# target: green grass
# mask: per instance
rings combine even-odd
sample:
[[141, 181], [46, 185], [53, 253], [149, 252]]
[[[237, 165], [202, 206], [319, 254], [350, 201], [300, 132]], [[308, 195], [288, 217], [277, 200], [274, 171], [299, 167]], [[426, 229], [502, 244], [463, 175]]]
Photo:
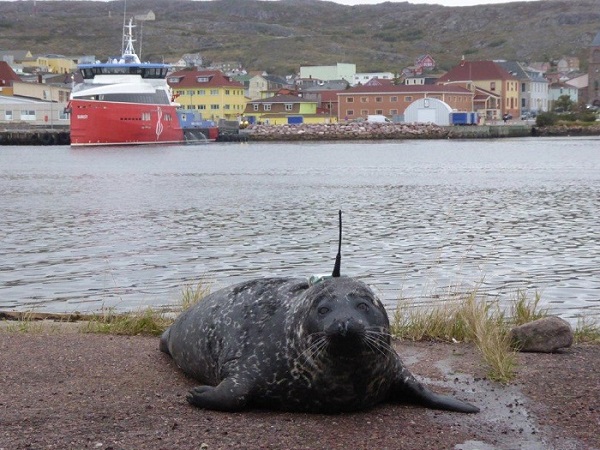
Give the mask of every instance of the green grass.
[[489, 368], [488, 378], [505, 383], [514, 378], [517, 362], [516, 351], [511, 345], [509, 334], [511, 326], [528, 322], [546, 316], [548, 311], [539, 308], [541, 297], [537, 292], [531, 300], [524, 291], [519, 291], [511, 302], [508, 315], [500, 309], [498, 302], [481, 297], [476, 289], [469, 294], [450, 294], [448, 299], [442, 300], [438, 306], [422, 308], [400, 299], [390, 327], [392, 334], [400, 339], [421, 340], [436, 340], [448, 342], [471, 342], [475, 344]]
[[576, 344], [591, 343], [600, 344], [600, 325], [597, 320], [592, 320], [584, 318], [580, 318], [576, 327], [574, 331], [574, 340]]
[[147, 308], [141, 311], [118, 314], [109, 309], [100, 314], [93, 316], [82, 329], [82, 332], [124, 335], [146, 335], [155, 336], [159, 335], [172, 324], [176, 315], [187, 309], [210, 293], [210, 285], [201, 281], [194, 284], [188, 284], [183, 287], [179, 307], [174, 310], [165, 311], [152, 308]]

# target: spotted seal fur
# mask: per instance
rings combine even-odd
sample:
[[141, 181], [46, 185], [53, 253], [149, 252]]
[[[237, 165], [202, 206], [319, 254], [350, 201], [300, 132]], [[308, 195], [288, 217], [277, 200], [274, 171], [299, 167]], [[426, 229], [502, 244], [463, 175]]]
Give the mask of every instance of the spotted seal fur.
[[203, 384], [192, 389], [187, 398], [190, 403], [201, 408], [228, 411], [235, 411], [250, 407], [295, 411], [332, 413], [365, 409], [383, 402], [410, 402], [433, 408], [469, 413], [478, 412], [477, 407], [450, 397], [433, 393], [416, 380], [406, 368], [392, 346], [387, 314], [382, 303], [366, 284], [353, 278], [339, 276], [339, 250], [333, 276], [313, 284], [298, 278], [258, 278], [216, 291], [182, 314], [161, 337], [160, 349], [171, 356], [182, 370]]

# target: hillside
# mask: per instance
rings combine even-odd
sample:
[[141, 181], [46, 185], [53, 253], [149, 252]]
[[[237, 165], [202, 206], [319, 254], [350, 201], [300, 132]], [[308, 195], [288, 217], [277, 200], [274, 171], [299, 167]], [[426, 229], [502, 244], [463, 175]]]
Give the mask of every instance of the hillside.
[[[127, 15], [144, 14], [152, 9], [157, 19], [143, 25], [143, 60], [177, 59], [184, 53], [201, 53], [206, 60], [241, 61], [248, 69], [261, 69], [280, 74], [296, 72], [300, 65], [345, 62], [357, 63], [357, 71], [395, 71], [413, 63], [416, 56], [427, 53], [434, 57], [442, 70], [452, 67], [464, 54], [467, 59], [515, 59], [523, 61], [547, 60], [565, 55], [579, 56], [585, 65], [587, 47], [600, 29], [600, 0], [549, 0], [454, 8], [434, 5], [415, 5], [405, 2], [363, 6], [348, 6], [318, 0], [283, 0], [278, 2], [250, 0], [195, 1], [185, 0], [128, 0]], [[28, 49], [34, 53], [56, 53], [66, 55], [94, 55], [100, 59], [120, 53], [124, 1], [64, 1], [0, 1], [0, 50]]]

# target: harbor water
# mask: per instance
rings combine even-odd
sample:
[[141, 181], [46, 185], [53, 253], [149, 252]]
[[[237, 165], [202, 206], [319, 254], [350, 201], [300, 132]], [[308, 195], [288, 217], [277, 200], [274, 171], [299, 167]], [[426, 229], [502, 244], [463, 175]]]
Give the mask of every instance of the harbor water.
[[337, 210], [343, 210], [342, 274], [362, 279], [375, 288], [391, 312], [400, 298], [419, 304], [436, 304], [452, 293], [477, 291], [506, 305], [519, 293], [541, 296], [541, 306], [573, 322], [580, 317], [600, 319], [600, 137], [584, 138], [515, 138], [491, 140], [431, 140], [316, 143], [231, 143], [185, 146], [90, 148], [0, 146], [0, 310], [95, 313], [109, 308], [119, 311], [178, 305], [184, 285], [210, 282], [212, 290], [256, 277], [275, 276], [307, 277], [332, 271], [337, 247]]

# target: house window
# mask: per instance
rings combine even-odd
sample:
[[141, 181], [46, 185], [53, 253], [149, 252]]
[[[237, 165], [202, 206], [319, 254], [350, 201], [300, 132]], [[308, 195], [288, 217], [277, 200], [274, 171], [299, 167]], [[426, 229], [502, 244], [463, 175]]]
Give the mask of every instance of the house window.
[[412, 96], [405, 96], [404, 99], [405, 102], [412, 102]]
[[224, 105], [224, 110], [230, 110], [230, 106], [231, 105], [228, 104]]
[[360, 99], [361, 103], [367, 103], [368, 101], [368, 97], [361, 97]]
[[293, 104], [285, 104], [285, 110], [288, 111], [292, 111], [293, 109]]
[[196, 93], [195, 92], [194, 90], [189, 90], [185, 93], [188, 93], [186, 94], [192, 96]]
[[390, 102], [398, 102], [398, 97], [396, 96], [391, 96], [390, 98]]
[[5, 113], [5, 120], [9, 121], [13, 120], [13, 114], [12, 110], [6, 110]]
[[491, 83], [490, 81], [490, 89], [491, 91], [495, 91], [496, 89], [496, 84], [493, 80]]
[[352, 97], [347, 97], [346, 102], [348, 103], [352, 103], [354, 102], [354, 98]]
[[383, 110], [379, 109], [375, 111], [375, 114], [378, 115], [383, 115]]
[[375, 102], [380, 103], [383, 101], [382, 98], [383, 97], [375, 97]]
[[201, 76], [197, 77], [197, 82], [209, 82], [211, 77], [207, 76]]
[[230, 90], [226, 89], [225, 91], [225, 95], [230, 95]]
[[271, 111], [271, 106], [273, 105], [269, 104], [264, 104], [263, 107], [264, 111]]
[[198, 95], [205, 95], [206, 93], [207, 92], [203, 89], [199, 90], [197, 92]]
[[206, 110], [206, 108], [207, 110], [206, 105], [202, 104], [203, 105], [198, 105], [198, 109], [201, 110]]
[[186, 109], [191, 110], [195, 109], [194, 108], [194, 106], [192, 105], [187, 105]]
[[22, 111], [21, 112], [21, 120], [33, 121], [36, 120], [35, 110], [24, 110]]
[[212, 109], [210, 110], [219, 110], [219, 105], [217, 104], [211, 104], [210, 108]]
[[390, 115], [395, 116], [393, 115], [398, 115], [398, 110], [396, 109], [391, 109], [390, 111]]
[[362, 110], [361, 111], [361, 115], [366, 116], [369, 114], [369, 110], [365, 109], [364, 109]]
[[213, 96], [218, 95], [218, 90], [216, 89], [211, 89], [210, 91], [210, 95]]
[[352, 110], [347, 110], [347, 114], [345, 115], [349, 116], [353, 116], [354, 115], [354, 111]]
[[256, 104], [251, 105], [253, 106], [253, 111], [259, 111], [259, 106], [260, 105]]

